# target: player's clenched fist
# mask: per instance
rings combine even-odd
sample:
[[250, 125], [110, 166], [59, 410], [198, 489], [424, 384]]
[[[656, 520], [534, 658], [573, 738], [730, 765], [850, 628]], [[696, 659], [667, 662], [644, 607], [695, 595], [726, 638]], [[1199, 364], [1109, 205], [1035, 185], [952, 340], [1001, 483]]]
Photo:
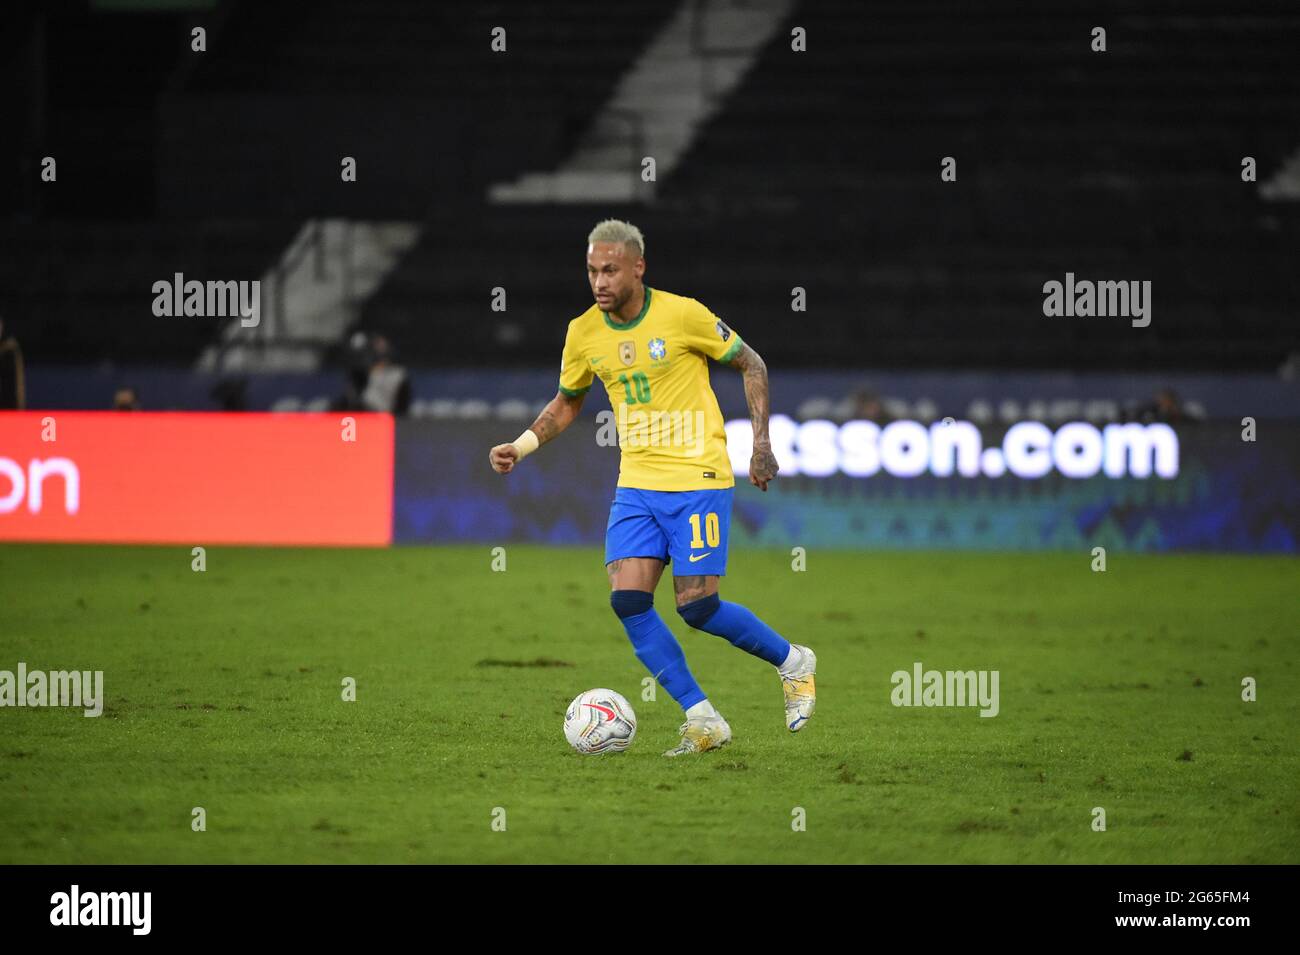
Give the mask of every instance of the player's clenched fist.
[[501, 474], [509, 473], [518, 462], [528, 454], [536, 450], [539, 445], [537, 434], [530, 429], [523, 432], [514, 442], [498, 445], [492, 448], [490, 452], [490, 462], [494, 470]]
[[496, 472], [504, 474], [510, 472], [519, 458], [519, 451], [513, 443], [505, 443], [492, 448], [490, 452], [490, 462], [492, 467]]

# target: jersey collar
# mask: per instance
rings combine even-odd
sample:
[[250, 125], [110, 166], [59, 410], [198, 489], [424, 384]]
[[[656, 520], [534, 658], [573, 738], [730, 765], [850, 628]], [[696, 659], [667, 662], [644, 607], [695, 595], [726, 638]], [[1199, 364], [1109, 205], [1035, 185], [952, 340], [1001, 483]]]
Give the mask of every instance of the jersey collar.
[[644, 299], [643, 306], [638, 315], [632, 321], [625, 323], [617, 323], [611, 320], [609, 313], [602, 310], [601, 312], [607, 325], [611, 328], [620, 331], [630, 330], [640, 323], [645, 317], [650, 307], [652, 290], [650, 286], [645, 286], [644, 291]]

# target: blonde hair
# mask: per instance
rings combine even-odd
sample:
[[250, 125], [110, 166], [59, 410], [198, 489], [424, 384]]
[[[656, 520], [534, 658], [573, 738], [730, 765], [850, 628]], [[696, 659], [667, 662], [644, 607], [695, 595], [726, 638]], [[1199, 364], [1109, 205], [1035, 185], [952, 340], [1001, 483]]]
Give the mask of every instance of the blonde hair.
[[614, 219], [608, 219], [600, 222], [593, 228], [588, 237], [589, 244], [600, 242], [621, 243], [627, 247], [634, 257], [644, 256], [645, 250], [645, 241], [642, 232], [635, 226], [625, 221]]

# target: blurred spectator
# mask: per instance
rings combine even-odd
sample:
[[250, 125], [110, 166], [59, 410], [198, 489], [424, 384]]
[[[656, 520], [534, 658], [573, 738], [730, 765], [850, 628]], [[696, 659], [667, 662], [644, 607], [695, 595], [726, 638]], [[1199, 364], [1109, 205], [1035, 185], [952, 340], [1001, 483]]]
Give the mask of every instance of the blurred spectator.
[[848, 416], [849, 420], [867, 420], [882, 426], [889, 423], [894, 419], [886, 409], [878, 393], [871, 388], [861, 388], [851, 396], [851, 412]]
[[384, 336], [374, 336], [371, 345], [372, 359], [365, 387], [361, 394], [362, 404], [365, 410], [390, 413], [400, 416], [408, 412], [411, 401], [411, 389], [409, 377], [406, 368], [392, 361], [391, 347]]
[[1137, 409], [1135, 416], [1136, 420], [1143, 423], [1160, 422], [1170, 424], [1185, 424], [1199, 420], [1192, 414], [1176, 392], [1172, 388], [1164, 387], [1159, 390], [1151, 401]]
[[24, 367], [20, 346], [14, 337], [5, 335], [3, 319], [0, 319], [0, 409], [20, 410], [25, 407]]
[[137, 411], [141, 409], [140, 403], [135, 389], [129, 385], [118, 388], [114, 396], [113, 405], [113, 409], [119, 411]]
[[346, 365], [346, 382], [344, 392], [331, 404], [331, 410], [336, 411], [365, 410], [362, 400], [362, 395], [366, 388], [370, 372], [372, 357], [370, 343], [367, 335], [363, 332], [358, 331], [351, 336], [344, 361]]
[[222, 378], [213, 388], [210, 393], [210, 397], [222, 411], [235, 412], [247, 410], [247, 379], [241, 378]]
[[1293, 381], [1300, 377], [1300, 352], [1290, 352], [1278, 371], [1279, 375], [1283, 380], [1289, 381]]
[[349, 407], [355, 410], [362, 407], [361, 396], [365, 389], [369, 375], [372, 356], [369, 338], [365, 333], [359, 332], [351, 337], [348, 364], [348, 385]]

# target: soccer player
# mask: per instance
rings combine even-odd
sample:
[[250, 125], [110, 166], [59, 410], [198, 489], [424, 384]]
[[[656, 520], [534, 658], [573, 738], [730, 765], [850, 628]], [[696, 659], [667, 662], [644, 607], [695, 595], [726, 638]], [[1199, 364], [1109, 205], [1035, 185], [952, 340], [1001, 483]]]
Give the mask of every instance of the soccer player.
[[720, 409], [709, 382], [708, 358], [741, 370], [753, 428], [753, 449], [748, 480], [764, 492], [779, 470], [768, 437], [769, 400], [767, 370], [760, 355], [699, 301], [643, 285], [645, 242], [639, 228], [617, 219], [600, 222], [588, 236], [587, 273], [596, 304], [568, 324], [558, 392], [533, 424], [514, 441], [491, 448], [490, 463], [498, 473], [507, 474], [524, 458], [574, 422], [595, 377], [601, 379], [617, 417], [621, 456], [620, 474], [607, 525], [605, 558], [613, 610], [621, 620], [637, 656], [686, 713], [679, 744], [663, 755], [674, 756], [716, 749], [731, 741], [731, 729], [690, 673], [682, 648], [653, 607], [653, 595], [666, 564], [673, 563], [677, 611], [691, 627], [716, 635], [776, 667], [783, 684], [786, 726], [792, 733], [802, 729], [814, 712], [816, 656], [810, 648], [790, 643], [745, 607], [719, 598], [719, 577], [725, 574], [734, 483]]

